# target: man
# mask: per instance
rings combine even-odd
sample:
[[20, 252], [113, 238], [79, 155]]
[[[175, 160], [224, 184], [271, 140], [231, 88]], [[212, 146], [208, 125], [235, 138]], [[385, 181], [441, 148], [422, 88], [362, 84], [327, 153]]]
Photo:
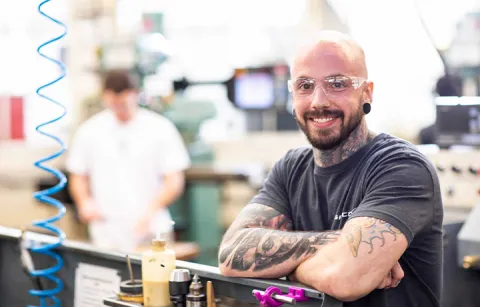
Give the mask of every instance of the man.
[[189, 156], [180, 135], [172, 123], [160, 115], [138, 107], [138, 99], [137, 90], [133, 79], [127, 72], [119, 70], [107, 72], [103, 86], [103, 99], [106, 109], [95, 115], [81, 126], [74, 137], [67, 161], [67, 169], [71, 174], [69, 188], [77, 207], [81, 221], [88, 224], [92, 243], [101, 247], [132, 251], [146, 238], [156, 231], [169, 232], [173, 227], [167, 207], [183, 193], [184, 181], [184, 171], [190, 164]]
[[410, 306], [439, 306], [442, 284], [442, 228], [443, 212], [439, 184], [434, 168], [410, 143], [386, 134], [375, 135], [368, 130], [364, 114], [370, 112], [374, 84], [369, 81], [363, 50], [347, 36], [326, 30], [316, 42], [303, 49], [297, 54], [291, 69], [292, 80], [290, 84], [296, 120], [313, 148], [300, 148], [291, 150], [275, 164], [261, 190], [239, 215], [223, 238], [219, 253], [219, 267], [224, 275], [263, 278], [277, 278], [286, 276], [346, 302], [346, 306]]

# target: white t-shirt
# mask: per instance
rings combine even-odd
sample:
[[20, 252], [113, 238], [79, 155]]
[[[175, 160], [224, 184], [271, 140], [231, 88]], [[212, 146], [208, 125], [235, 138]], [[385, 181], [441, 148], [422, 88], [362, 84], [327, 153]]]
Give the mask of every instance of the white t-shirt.
[[[100, 207], [105, 217], [104, 221], [94, 222], [88, 226], [93, 243], [100, 246], [122, 249], [131, 249], [138, 243], [132, 234], [135, 224], [161, 190], [162, 186], [163, 175], [173, 172], [182, 171], [189, 167], [190, 160], [182, 139], [177, 129], [169, 120], [158, 114], [144, 109], [139, 109], [132, 120], [127, 123], [122, 123], [117, 120], [112, 112], [105, 110], [95, 115], [84, 123], [77, 131], [68, 152], [66, 167], [70, 173], [88, 175], [93, 199]], [[155, 233], [160, 226], [163, 230], [171, 228], [171, 218], [167, 208], [158, 212], [150, 226], [151, 232]]]

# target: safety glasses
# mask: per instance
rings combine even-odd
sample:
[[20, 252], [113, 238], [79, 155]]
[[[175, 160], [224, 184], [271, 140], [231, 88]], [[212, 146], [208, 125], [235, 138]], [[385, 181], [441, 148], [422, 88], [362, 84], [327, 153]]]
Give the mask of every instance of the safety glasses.
[[293, 80], [288, 80], [288, 88], [295, 99], [304, 99], [311, 98], [319, 87], [320, 87], [327, 96], [340, 96], [345, 95], [359, 88], [363, 83], [367, 82], [367, 79], [362, 77], [346, 76], [334, 76], [320, 80], [309, 78], [303, 78], [303, 77]]

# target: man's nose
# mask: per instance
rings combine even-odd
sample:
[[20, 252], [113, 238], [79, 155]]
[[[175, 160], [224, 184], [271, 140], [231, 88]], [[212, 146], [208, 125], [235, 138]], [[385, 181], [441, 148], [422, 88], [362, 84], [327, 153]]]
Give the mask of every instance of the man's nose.
[[329, 98], [323, 87], [319, 86], [317, 86], [314, 91], [312, 98], [312, 107], [320, 109], [321, 108], [328, 106], [330, 103], [328, 98]]

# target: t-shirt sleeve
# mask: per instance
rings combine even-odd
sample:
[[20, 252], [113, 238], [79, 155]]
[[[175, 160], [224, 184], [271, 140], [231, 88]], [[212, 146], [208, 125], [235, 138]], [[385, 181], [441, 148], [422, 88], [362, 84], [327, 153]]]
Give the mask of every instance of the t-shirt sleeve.
[[89, 164], [89, 154], [90, 150], [89, 141], [88, 128], [84, 126], [80, 126], [80, 127], [74, 135], [67, 151], [66, 168], [69, 173], [80, 175], [85, 175], [88, 173], [90, 165]]
[[158, 163], [158, 172], [163, 175], [174, 172], [183, 171], [188, 168], [191, 164], [190, 158], [182, 137], [174, 125], [170, 121], [166, 120], [162, 122], [161, 132], [161, 136], [157, 144], [159, 156], [157, 161]]
[[253, 198], [250, 202], [250, 204], [255, 203], [271, 207], [291, 219], [292, 218], [290, 204], [287, 189], [287, 181], [288, 177], [287, 168], [287, 160], [286, 156], [275, 163], [264, 182], [262, 187], [258, 193]]
[[410, 158], [404, 158], [402, 159], [396, 159], [382, 166], [371, 176], [367, 176], [366, 189], [366, 193], [364, 199], [350, 217], [350, 219], [356, 217], [371, 217], [383, 220], [397, 228], [406, 236], [409, 244], [418, 233], [433, 223], [434, 214], [433, 214], [435, 198], [435, 186], [432, 174], [424, 162]]

